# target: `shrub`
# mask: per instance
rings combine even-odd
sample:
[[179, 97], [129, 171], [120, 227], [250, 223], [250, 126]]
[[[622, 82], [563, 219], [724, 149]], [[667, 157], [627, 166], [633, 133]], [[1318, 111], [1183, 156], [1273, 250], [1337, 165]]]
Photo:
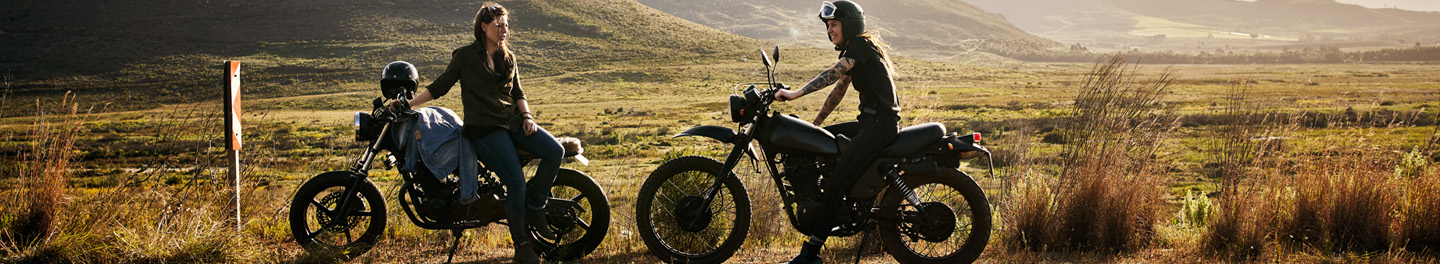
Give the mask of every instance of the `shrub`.
[[1194, 227], [1200, 227], [1206, 225], [1210, 219], [1214, 217], [1214, 206], [1210, 199], [1203, 195], [1196, 196], [1193, 190], [1187, 190], [1186, 195], [1182, 201], [1181, 209], [1177, 213], [1177, 219], [1182, 224]]

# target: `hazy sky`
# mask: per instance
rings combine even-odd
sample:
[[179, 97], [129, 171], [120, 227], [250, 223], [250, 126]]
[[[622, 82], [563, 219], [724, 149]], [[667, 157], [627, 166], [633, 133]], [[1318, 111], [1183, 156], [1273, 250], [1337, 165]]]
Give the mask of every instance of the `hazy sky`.
[[1338, 2], [1354, 4], [1374, 8], [1397, 8], [1410, 10], [1429, 11], [1440, 11], [1440, 0], [1337, 0]]

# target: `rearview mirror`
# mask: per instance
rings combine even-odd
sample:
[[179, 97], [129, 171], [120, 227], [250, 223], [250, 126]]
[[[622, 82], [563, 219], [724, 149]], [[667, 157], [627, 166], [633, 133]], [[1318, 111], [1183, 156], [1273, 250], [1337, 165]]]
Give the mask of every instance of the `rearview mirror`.
[[761, 49], [760, 50], [760, 57], [762, 58], [764, 65], [768, 68], [769, 68], [773, 67], [773, 63], [771, 59], [766, 53], [763, 48]]
[[775, 48], [773, 53], [772, 54], [774, 63], [778, 63], [780, 60], [779, 49], [780, 51], [778, 44]]

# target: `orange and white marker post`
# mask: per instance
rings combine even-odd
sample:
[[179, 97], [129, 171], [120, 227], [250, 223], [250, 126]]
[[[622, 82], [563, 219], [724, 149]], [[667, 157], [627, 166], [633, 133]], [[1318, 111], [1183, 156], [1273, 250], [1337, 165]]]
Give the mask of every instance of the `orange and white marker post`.
[[241, 148], [240, 97], [240, 61], [226, 61], [224, 86], [225, 90], [224, 109], [225, 114], [226, 142], [229, 163], [228, 182], [232, 190], [232, 205], [237, 232], [242, 226], [240, 215], [240, 162], [239, 152]]

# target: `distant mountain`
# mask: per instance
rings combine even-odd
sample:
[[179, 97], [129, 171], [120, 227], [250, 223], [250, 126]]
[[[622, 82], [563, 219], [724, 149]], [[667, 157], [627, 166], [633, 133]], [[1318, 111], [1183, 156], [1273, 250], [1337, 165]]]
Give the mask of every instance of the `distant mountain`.
[[[0, 75], [6, 76], [5, 92], [11, 100], [25, 101], [27, 97], [52, 98], [69, 90], [80, 94], [82, 101], [113, 102], [115, 110], [150, 108], [158, 104], [218, 99], [216, 70], [223, 59], [241, 59], [250, 98], [326, 93], [353, 90], [353, 82], [373, 83], [381, 66], [392, 60], [406, 60], [420, 65], [422, 77], [440, 74], [453, 49], [474, 41], [471, 22], [482, 1], [454, 0], [389, 1], [385, 0], [260, 0], [238, 1], [189, 0], [115, 0], [111, 1], [11, 0], [0, 6]], [[565, 71], [587, 70], [619, 63], [666, 64], [718, 58], [731, 59], [747, 55], [762, 42], [686, 21], [630, 0], [531, 0], [523, 1], [498, 1], [511, 10], [512, 41], [527, 76], [555, 75]], [[26, 112], [21, 104], [4, 105], [3, 116]]]
[[[878, 30], [883, 38], [900, 54], [916, 57], [946, 57], [977, 50], [1000, 54], [1033, 53], [1059, 46], [1059, 43], [1027, 33], [1009, 23], [1001, 16], [960, 1], [944, 0], [864, 1], [859, 2], [865, 10], [869, 29]], [[685, 19], [732, 33], [776, 42], [828, 47], [823, 25], [817, 17], [821, 0], [639, 0], [644, 4]]]
[[[1415, 42], [1432, 42], [1440, 38], [1440, 12], [1423, 12], [1393, 9], [1374, 9], [1328, 0], [1265, 0], [1247, 1], [1225, 0], [963, 0], [1003, 15], [1017, 26], [1031, 32], [1069, 44], [1079, 43], [1116, 49], [1135, 47], [1208, 50], [1218, 48], [1214, 45], [1276, 47], [1292, 44], [1328, 42], [1337, 45], [1386, 47], [1407, 46]], [[1208, 39], [1208, 47], [1203, 44], [1206, 40], [1176, 42], [1177, 39]]]

